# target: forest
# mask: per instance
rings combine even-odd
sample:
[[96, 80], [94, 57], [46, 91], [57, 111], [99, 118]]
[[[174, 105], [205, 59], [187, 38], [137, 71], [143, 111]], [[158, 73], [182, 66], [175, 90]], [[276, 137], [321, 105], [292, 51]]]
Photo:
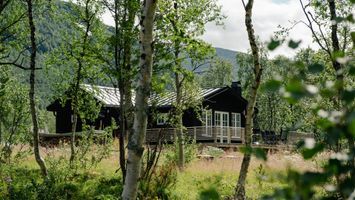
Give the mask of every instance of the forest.
[[[239, 200], [250, 199], [355, 199], [355, 61], [353, 56], [355, 41], [354, 0], [294, 0], [302, 11], [302, 20], [290, 22], [289, 26], [280, 26], [267, 41], [262, 39], [255, 6], [260, 0], [238, 0], [244, 23], [234, 23], [233, 27], [246, 34], [248, 45], [245, 52], [216, 47], [204, 39], [208, 26], [223, 27], [228, 16], [222, 9], [221, 0], [0, 0], [0, 199], [9, 200], [46, 199], [121, 199], [125, 200], [146, 199], [227, 199]], [[292, 38], [291, 31], [304, 26], [313, 42], [307, 47], [302, 46], [303, 40]], [[276, 49], [286, 48], [294, 54], [275, 55]], [[103, 16], [109, 16], [113, 24], [104, 23]]]

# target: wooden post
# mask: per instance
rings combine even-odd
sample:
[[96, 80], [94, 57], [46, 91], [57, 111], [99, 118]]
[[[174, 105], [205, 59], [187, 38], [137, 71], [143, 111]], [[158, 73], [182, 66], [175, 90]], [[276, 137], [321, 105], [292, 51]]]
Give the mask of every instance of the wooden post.
[[227, 137], [228, 135], [227, 143], [230, 144], [231, 142], [231, 135], [230, 131], [231, 133], [230, 129], [232, 128], [228, 127], [227, 130]]
[[217, 136], [216, 127], [213, 127], [213, 133], [214, 139], [214, 143], [217, 143]]
[[196, 127], [193, 127], [194, 140], [196, 143], [197, 139], [197, 136]]
[[242, 144], [245, 144], [245, 129], [243, 129], [245, 128], [241, 129], [241, 134]]

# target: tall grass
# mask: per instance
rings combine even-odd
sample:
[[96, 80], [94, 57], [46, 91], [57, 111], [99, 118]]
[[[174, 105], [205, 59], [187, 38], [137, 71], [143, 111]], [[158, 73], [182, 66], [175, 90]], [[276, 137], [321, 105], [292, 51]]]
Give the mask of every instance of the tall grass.
[[[122, 184], [119, 167], [119, 150], [118, 142], [115, 140], [107, 157], [103, 159], [96, 165], [92, 167], [74, 171], [68, 168], [69, 148], [65, 144], [61, 146], [53, 148], [41, 148], [42, 153], [49, 162], [50, 166], [50, 176], [48, 180], [41, 179], [38, 168], [34, 160], [33, 155], [22, 157], [15, 164], [6, 166], [0, 165], [0, 199], [45, 199], [117, 199], [120, 195], [122, 188]], [[221, 199], [230, 196], [234, 193], [234, 189], [242, 159], [242, 154], [237, 152], [229, 151], [211, 160], [199, 159], [196, 158], [191, 161], [183, 172], [177, 172], [176, 179], [176, 183], [165, 192], [169, 195], [168, 199], [207, 199]], [[251, 164], [246, 186], [247, 196], [252, 199], [257, 199], [272, 192], [274, 188], [284, 185], [283, 179], [286, 171], [291, 168], [296, 168], [299, 170], [317, 170], [321, 159], [313, 161], [305, 161], [298, 155], [294, 153], [278, 152], [279, 153], [269, 155], [266, 162], [258, 160], [253, 158]], [[171, 152], [171, 148], [163, 149], [161, 162], [165, 161]], [[93, 145], [89, 153], [86, 155], [88, 159], [96, 153], [100, 145]]]

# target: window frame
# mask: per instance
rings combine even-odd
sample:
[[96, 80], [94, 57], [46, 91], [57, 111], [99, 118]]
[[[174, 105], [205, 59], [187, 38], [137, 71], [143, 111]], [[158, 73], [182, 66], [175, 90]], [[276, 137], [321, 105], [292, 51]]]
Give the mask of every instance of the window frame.
[[205, 109], [202, 111], [202, 115], [201, 120], [203, 124], [203, 126], [205, 130], [204, 134], [202, 135], [207, 136], [211, 137], [212, 135], [213, 119], [213, 113], [212, 109]]

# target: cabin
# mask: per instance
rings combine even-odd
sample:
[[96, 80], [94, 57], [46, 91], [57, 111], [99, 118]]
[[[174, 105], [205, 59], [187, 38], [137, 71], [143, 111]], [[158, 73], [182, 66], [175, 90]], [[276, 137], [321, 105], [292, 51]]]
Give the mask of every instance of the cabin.
[[[200, 100], [199, 109], [193, 108], [188, 109], [184, 112], [183, 116], [184, 134], [197, 142], [214, 143], [242, 143], [243, 141], [245, 122], [245, 114], [247, 105], [247, 101], [242, 96], [241, 91], [240, 82], [233, 82], [230, 86], [226, 86], [217, 88], [201, 89], [196, 95]], [[163, 95], [152, 95], [150, 99], [150, 109], [148, 119], [148, 127], [146, 140], [150, 143], [162, 140], [169, 142], [174, 141], [176, 137], [176, 130], [169, 122], [169, 116], [174, 108], [173, 103], [176, 97], [174, 92], [168, 92]], [[93, 121], [86, 121], [86, 123], [97, 130], [101, 130], [115, 122], [119, 124], [119, 105], [120, 100], [118, 88], [99, 86], [81, 85], [81, 90], [91, 96], [101, 107], [98, 118]], [[60, 134], [71, 132], [72, 124], [72, 113], [70, 100], [67, 100], [64, 104], [58, 99], [48, 106], [46, 110], [54, 112], [56, 120], [56, 133]], [[83, 122], [79, 118], [76, 129], [79, 132], [83, 130]]]

